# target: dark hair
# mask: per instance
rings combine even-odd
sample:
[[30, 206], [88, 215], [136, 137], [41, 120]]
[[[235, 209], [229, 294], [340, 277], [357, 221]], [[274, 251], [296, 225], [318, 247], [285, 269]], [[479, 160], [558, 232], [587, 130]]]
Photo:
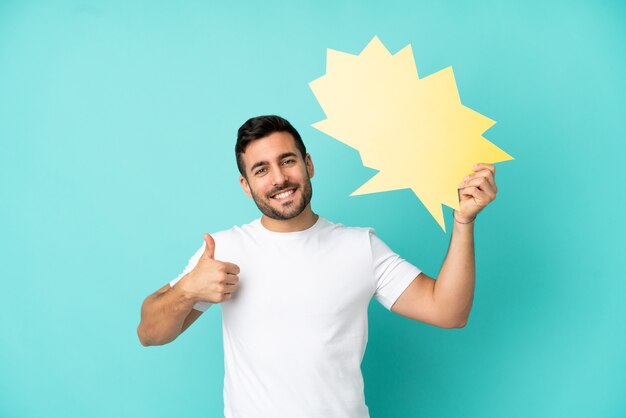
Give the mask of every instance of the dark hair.
[[306, 153], [306, 148], [299, 133], [287, 120], [279, 116], [273, 115], [268, 115], [250, 118], [238, 129], [237, 140], [235, 148], [236, 159], [238, 168], [241, 175], [247, 178], [245, 172], [243, 160], [241, 156], [250, 142], [263, 138], [276, 132], [288, 132], [293, 136], [296, 146], [302, 155], [302, 158], [305, 159]]

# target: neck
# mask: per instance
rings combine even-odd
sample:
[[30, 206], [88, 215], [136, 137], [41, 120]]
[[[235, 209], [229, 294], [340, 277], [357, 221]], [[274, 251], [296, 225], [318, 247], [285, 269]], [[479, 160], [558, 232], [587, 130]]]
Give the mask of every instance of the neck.
[[295, 232], [305, 230], [314, 225], [319, 217], [311, 209], [309, 204], [299, 215], [291, 219], [285, 220], [281, 220], [273, 219], [264, 215], [262, 216], [261, 221], [262, 225], [267, 229], [273, 232]]

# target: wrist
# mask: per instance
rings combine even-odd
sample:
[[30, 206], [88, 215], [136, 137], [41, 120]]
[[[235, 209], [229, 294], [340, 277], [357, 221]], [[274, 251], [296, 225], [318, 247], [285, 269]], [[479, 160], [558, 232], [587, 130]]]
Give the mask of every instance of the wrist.
[[476, 218], [476, 214], [472, 217], [467, 217], [460, 214], [455, 210], [453, 208], [453, 216], [455, 223], [456, 223], [464, 225], [473, 224]]
[[194, 281], [192, 274], [194, 272], [190, 272], [181, 279], [174, 287], [179, 294], [180, 298], [184, 301], [192, 303], [196, 303], [200, 300], [196, 291], [193, 285]]

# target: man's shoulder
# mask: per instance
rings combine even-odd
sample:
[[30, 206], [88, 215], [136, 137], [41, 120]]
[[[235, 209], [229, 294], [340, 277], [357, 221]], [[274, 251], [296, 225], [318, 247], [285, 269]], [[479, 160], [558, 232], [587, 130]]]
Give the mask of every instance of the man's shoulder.
[[[374, 228], [366, 226], [347, 225], [340, 222], [334, 222], [327, 218], [320, 215], [317, 224], [306, 232], [317, 233], [327, 233], [348, 236], [366, 236], [370, 234], [375, 234]], [[267, 232], [261, 223], [261, 218], [256, 218], [247, 223], [239, 225], [234, 225], [229, 228], [220, 230], [212, 234], [216, 239], [230, 239], [253, 238], [259, 235], [265, 235], [262, 233]]]
[[248, 234], [253, 234], [259, 229], [260, 217], [247, 223], [239, 225], [234, 225], [229, 228], [219, 230], [211, 234], [215, 237], [222, 238], [233, 237]]
[[323, 229], [325, 229], [334, 233], [342, 234], [352, 236], [360, 236], [367, 235], [371, 233], [374, 233], [374, 229], [371, 227], [367, 227], [350, 225], [346, 225], [340, 222], [334, 222], [320, 216], [320, 220], [322, 220], [325, 224]]
[[335, 222], [330, 220], [330, 219], [320, 216], [320, 218], [330, 225], [337, 226], [335, 227], [351, 230], [371, 230], [374, 228], [367, 226], [347, 225], [341, 222]]

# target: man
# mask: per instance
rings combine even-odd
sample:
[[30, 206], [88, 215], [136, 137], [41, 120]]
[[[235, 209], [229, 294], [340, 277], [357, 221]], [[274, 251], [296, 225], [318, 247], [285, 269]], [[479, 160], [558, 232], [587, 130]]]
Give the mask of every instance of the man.
[[368, 228], [350, 228], [328, 221], [311, 210], [313, 163], [297, 131], [285, 120], [277, 116], [261, 116], [247, 121], [238, 131], [236, 154], [241, 186], [262, 212], [261, 218], [242, 226], [204, 236], [204, 244], [191, 259], [181, 275], [147, 298], [143, 304], [138, 333], [142, 345], [159, 345], [172, 341], [189, 326], [212, 304], [221, 303], [225, 365], [224, 397], [226, 418], [297, 417], [368, 417], [360, 367], [367, 340], [367, 307], [372, 297], [397, 314], [440, 327], [456, 328], [465, 326], [472, 306], [474, 283], [473, 223], [476, 216], [496, 196], [495, 169], [491, 164], [478, 164], [459, 186], [460, 210], [453, 214], [455, 219], [449, 250], [436, 281], [394, 253]]

